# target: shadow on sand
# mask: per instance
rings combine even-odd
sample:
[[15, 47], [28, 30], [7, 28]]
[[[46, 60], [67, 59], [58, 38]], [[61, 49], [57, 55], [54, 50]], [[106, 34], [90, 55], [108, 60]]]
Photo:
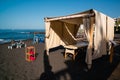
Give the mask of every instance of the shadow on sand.
[[44, 51], [44, 73], [41, 74], [40, 79], [41, 80], [56, 80], [53, 72], [52, 71], [52, 67], [49, 62], [49, 58], [47, 54], [46, 55], [46, 51]]
[[[112, 73], [116, 68], [120, 62], [120, 56], [118, 56], [119, 51], [120, 46], [119, 45], [116, 49], [115, 47], [115, 52], [114, 50], [115, 53], [113, 61], [113, 63], [110, 63], [109, 60], [109, 55], [107, 55], [95, 60], [93, 60], [93, 64], [92, 68], [88, 71], [86, 70], [86, 66], [87, 66], [85, 62], [85, 52], [84, 52], [81, 50], [79, 50], [79, 53], [81, 53], [76, 56], [76, 60], [74, 62], [71, 58], [67, 60], [63, 60], [65, 61], [63, 63], [68, 67], [64, 69], [59, 70], [61, 71], [56, 72], [52, 72], [52, 65], [50, 65], [49, 58], [50, 57], [46, 55], [46, 51], [44, 54], [44, 74], [43, 72], [40, 76], [40, 80], [108, 80], [108, 79], [111, 75]], [[58, 50], [56, 49], [52, 51]], [[61, 51], [60, 53], [62, 54]], [[117, 52], [117, 56], [116, 54]], [[58, 55], [57, 57], [59, 57]], [[60, 62], [59, 64], [61, 64]], [[62, 65], [61, 66], [62, 68]]]

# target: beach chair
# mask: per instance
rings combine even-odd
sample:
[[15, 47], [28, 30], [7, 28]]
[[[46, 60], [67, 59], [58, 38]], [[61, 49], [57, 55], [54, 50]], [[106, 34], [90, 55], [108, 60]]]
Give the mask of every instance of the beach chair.
[[14, 43], [10, 45], [9, 44], [8, 49], [12, 49], [11, 50], [14, 48], [19, 48], [16, 46], [18, 45]]
[[19, 48], [26, 47], [26, 44], [20, 40], [21, 41], [17, 42], [17, 47]]
[[21, 41], [15, 42], [13, 42], [12, 40], [11, 45], [8, 46], [8, 49], [19, 48], [26, 47], [26, 44], [25, 43]]

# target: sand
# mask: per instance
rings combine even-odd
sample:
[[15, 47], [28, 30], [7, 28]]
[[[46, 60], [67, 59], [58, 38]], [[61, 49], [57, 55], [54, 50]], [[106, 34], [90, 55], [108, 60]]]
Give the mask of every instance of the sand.
[[35, 61], [29, 62], [25, 60], [25, 50], [24, 46], [23, 48], [15, 48], [11, 50], [6, 47], [11, 44], [7, 43], [9, 44], [4, 44], [0, 45], [0, 80], [34, 80], [39, 79], [41, 72], [42, 74], [44, 70], [43, 67], [43, 59], [44, 45], [45, 44], [41, 43], [33, 45], [31, 41], [29, 40], [24, 42], [28, 45], [26, 46], [30, 46], [32, 45], [36, 47], [36, 49], [37, 57]]
[[10, 45], [10, 43], [2, 44], [0, 46], [0, 80], [120, 80], [120, 50], [119, 52], [120, 46], [116, 48], [113, 63], [109, 63], [109, 56], [104, 56], [101, 58], [97, 59], [93, 61], [93, 65], [91, 69], [92, 70], [87, 70], [86, 67], [86, 65], [84, 61], [85, 55], [85, 53], [80, 50], [79, 54], [77, 56], [75, 61], [74, 62], [71, 58], [71, 54], [65, 61], [63, 54], [64, 56], [64, 49], [61, 47], [51, 50], [50, 54], [48, 57], [44, 52], [45, 43], [41, 43], [35, 44], [33, 45], [31, 40], [26, 40], [28, 41], [23, 41], [28, 45], [26, 46], [31, 46], [31, 45], [35, 46], [36, 54], [36, 60], [31, 62], [26, 61], [25, 58], [25, 48], [15, 48], [11, 50], [6, 47], [9, 45]]

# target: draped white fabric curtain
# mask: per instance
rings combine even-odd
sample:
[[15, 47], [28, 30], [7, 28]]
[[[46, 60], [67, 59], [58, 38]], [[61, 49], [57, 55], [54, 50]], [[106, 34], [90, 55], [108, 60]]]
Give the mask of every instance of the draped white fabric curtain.
[[47, 37], [48, 38], [50, 34], [50, 22], [45, 22], [45, 26], [46, 32], [45, 37]]
[[[86, 57], [86, 63], [88, 64], [92, 64], [92, 60], [100, 57], [103, 55], [106, 55], [107, 53], [107, 46], [106, 48], [107, 44], [107, 40], [113, 40], [114, 34], [114, 23], [113, 19], [108, 17], [108, 19], [106, 18], [107, 16], [101, 13], [95, 11], [96, 16], [95, 17], [95, 23], [93, 24], [91, 24], [92, 20], [91, 22], [92, 19], [88, 17], [83, 18], [83, 22], [84, 26], [87, 39], [89, 43], [87, 50]], [[90, 33], [90, 32], [92, 28], [93, 26], [93, 33]], [[92, 53], [92, 48], [94, 48], [94, 50]]]
[[65, 28], [72, 38], [72, 39], [76, 41], [76, 39], [73, 33], [71, 33], [71, 32], [68, 28], [68, 27], [67, 23], [64, 23]]
[[91, 36], [94, 36], [90, 34], [92, 34], [91, 30], [92, 32], [91, 28], [92, 29], [91, 27], [94, 27], [90, 25], [92, 25], [91, 20], [91, 18], [90, 17], [86, 17], [84, 18], [83, 19], [83, 23], [86, 35], [87, 39], [89, 43], [87, 48], [86, 57], [86, 63], [88, 64], [92, 64], [92, 49], [93, 45], [92, 42], [94, 42], [90, 39], [94, 37]]
[[45, 37], [45, 42], [46, 44], [45, 45], [48, 56], [49, 54], [49, 43], [50, 31], [50, 22], [45, 22], [45, 30], [46, 28]]
[[114, 25], [115, 23], [114, 19], [113, 19], [109, 17], [107, 17], [107, 22], [108, 20], [107, 27], [107, 40], [110, 41], [108, 40], [113, 40], [114, 36]]
[[54, 25], [50, 24], [53, 22], [47, 22], [45, 23], [46, 29], [45, 40], [47, 53], [49, 56], [49, 49], [52, 48], [59, 46], [61, 44], [63, 44], [60, 38], [56, 32], [52, 29], [52, 26], [56, 26], [53, 24]]
[[87, 18], [83, 18], [83, 23], [85, 31], [86, 36], [88, 41], [90, 40], [89, 27], [90, 29], [90, 18], [86, 17]]
[[[107, 53], [106, 45], [107, 43], [106, 38], [107, 40], [107, 33], [106, 33], [108, 25], [107, 27], [107, 23], [109, 23], [106, 19], [107, 16], [103, 14], [96, 11], [95, 12], [96, 16], [95, 17], [95, 31], [94, 35], [95, 33], [94, 40], [94, 48], [93, 59], [95, 59], [101, 57], [102, 55], [106, 55]], [[109, 34], [111, 34], [110, 32]]]

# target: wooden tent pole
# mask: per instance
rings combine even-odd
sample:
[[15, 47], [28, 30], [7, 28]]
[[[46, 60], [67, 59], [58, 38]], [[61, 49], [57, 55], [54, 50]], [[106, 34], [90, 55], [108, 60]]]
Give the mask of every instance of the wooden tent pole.
[[109, 60], [111, 64], [113, 60], [114, 48], [114, 44], [112, 42], [110, 52], [110, 59]]
[[90, 38], [90, 43], [91, 49], [93, 45], [92, 46], [93, 42], [93, 37], [94, 25], [93, 27], [94, 22], [94, 18], [92, 16], [90, 19], [90, 32], [89, 30]]

